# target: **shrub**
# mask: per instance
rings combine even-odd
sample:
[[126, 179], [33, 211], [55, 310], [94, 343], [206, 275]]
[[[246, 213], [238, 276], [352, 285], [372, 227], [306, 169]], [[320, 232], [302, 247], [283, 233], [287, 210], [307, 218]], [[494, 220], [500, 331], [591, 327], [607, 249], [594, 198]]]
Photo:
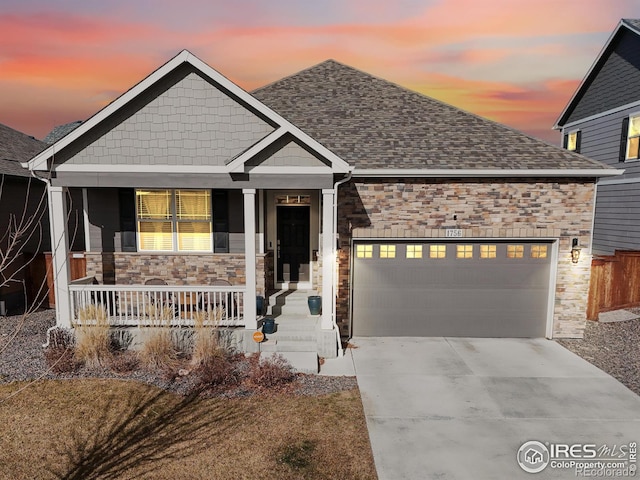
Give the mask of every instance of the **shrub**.
[[134, 371], [138, 366], [140, 362], [137, 356], [134, 352], [128, 351], [124, 351], [112, 355], [111, 359], [109, 363], [109, 368], [115, 372], [120, 373], [126, 373]]
[[261, 387], [268, 388], [280, 386], [291, 382], [295, 378], [295, 374], [291, 365], [282, 355], [277, 354], [259, 361], [252, 362], [252, 367], [250, 371], [250, 382]]
[[110, 345], [111, 345], [110, 328], [107, 310], [103, 307], [92, 304], [83, 308], [78, 311], [79, 324], [76, 328], [76, 339], [75, 358], [80, 362], [84, 363], [87, 368], [92, 369], [96, 369], [104, 367], [110, 358], [111, 354]]
[[44, 354], [49, 370], [55, 373], [68, 373], [76, 370], [78, 366], [74, 356], [74, 338], [73, 333], [69, 330], [61, 328], [55, 328], [49, 332], [48, 346], [45, 350]]
[[227, 387], [237, 385], [240, 381], [241, 374], [237, 367], [238, 356], [234, 354], [230, 354], [220, 351], [218, 355], [212, 356], [206, 361], [199, 364], [196, 368], [194, 372], [198, 378], [198, 382], [201, 387]]

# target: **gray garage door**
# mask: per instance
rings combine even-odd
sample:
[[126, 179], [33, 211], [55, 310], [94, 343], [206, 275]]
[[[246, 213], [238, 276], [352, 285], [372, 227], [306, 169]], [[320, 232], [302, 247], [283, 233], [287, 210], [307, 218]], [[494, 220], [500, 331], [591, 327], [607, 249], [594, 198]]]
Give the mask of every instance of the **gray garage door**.
[[458, 336], [481, 337], [544, 337], [547, 314], [552, 244], [541, 242], [492, 242], [488, 241], [428, 242], [409, 243], [390, 240], [382, 242], [358, 242], [354, 244], [353, 258], [352, 307], [352, 335], [357, 336]]

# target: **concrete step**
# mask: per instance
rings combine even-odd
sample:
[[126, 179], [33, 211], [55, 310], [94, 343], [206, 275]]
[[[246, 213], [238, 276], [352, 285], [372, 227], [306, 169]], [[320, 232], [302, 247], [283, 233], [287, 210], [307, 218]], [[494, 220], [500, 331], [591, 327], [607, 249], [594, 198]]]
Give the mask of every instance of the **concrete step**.
[[292, 366], [296, 372], [302, 373], [317, 374], [319, 370], [318, 357], [315, 351], [313, 352], [265, 352], [261, 354], [261, 358], [268, 358], [276, 354], [282, 355]]
[[294, 340], [270, 338], [263, 341], [260, 345], [260, 352], [276, 352], [280, 353], [289, 352], [313, 352], [317, 354], [317, 344], [315, 339], [311, 340]]
[[316, 295], [315, 291], [306, 290], [304, 291], [286, 291], [278, 292], [267, 297], [266, 300], [267, 310], [267, 315], [296, 314], [309, 314], [307, 297], [311, 295]]
[[318, 318], [313, 317], [309, 318], [293, 317], [286, 316], [284, 317], [272, 317], [274, 320], [276, 329], [279, 331], [309, 331], [311, 332], [315, 331], [318, 323]]

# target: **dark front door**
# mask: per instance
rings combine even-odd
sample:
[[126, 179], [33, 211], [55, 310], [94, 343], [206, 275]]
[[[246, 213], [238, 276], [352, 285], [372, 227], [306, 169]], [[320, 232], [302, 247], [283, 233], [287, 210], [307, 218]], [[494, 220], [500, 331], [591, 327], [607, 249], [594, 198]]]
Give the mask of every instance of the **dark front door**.
[[278, 256], [277, 276], [278, 282], [306, 282], [310, 280], [310, 206], [277, 206]]

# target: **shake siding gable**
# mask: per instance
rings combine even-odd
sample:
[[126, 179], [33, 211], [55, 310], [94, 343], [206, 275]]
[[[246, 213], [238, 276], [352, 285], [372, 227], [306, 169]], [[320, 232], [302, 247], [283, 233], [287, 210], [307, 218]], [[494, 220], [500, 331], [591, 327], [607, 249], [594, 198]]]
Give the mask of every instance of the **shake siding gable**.
[[175, 84], [142, 106], [136, 105], [128, 108], [138, 108], [65, 162], [71, 164], [142, 165], [198, 165], [221, 166], [273, 131], [274, 127], [194, 72], [190, 72]]

